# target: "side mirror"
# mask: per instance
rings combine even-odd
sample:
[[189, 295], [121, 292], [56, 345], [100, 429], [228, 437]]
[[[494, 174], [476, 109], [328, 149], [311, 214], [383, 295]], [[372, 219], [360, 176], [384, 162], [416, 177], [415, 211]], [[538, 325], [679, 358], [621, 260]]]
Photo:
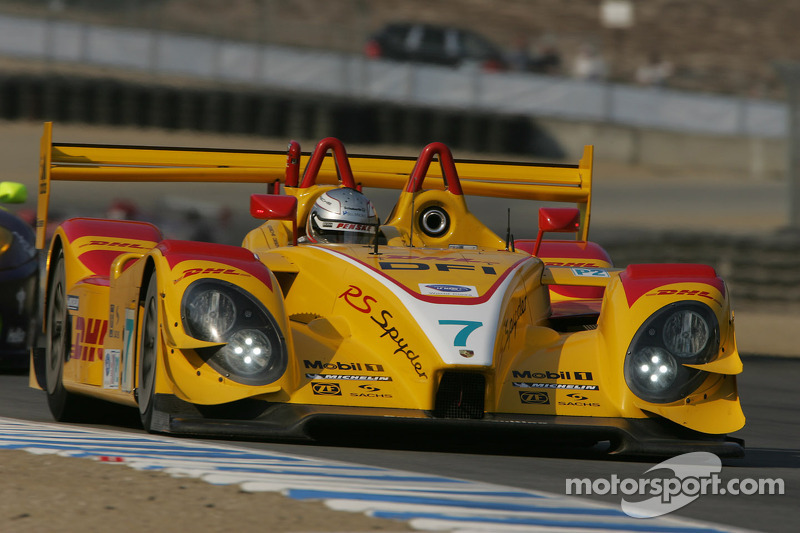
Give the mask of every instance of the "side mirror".
[[0, 182], [0, 202], [7, 203], [24, 203], [27, 198], [27, 191], [25, 185], [15, 182]]
[[539, 213], [539, 229], [533, 253], [537, 257], [544, 232], [564, 232], [575, 233], [579, 231], [580, 227], [580, 212], [578, 208], [540, 208]]
[[251, 194], [250, 209], [251, 216], [258, 219], [273, 220], [288, 220], [292, 221], [293, 231], [293, 243], [297, 246], [297, 198], [293, 196], [285, 196], [266, 194]]

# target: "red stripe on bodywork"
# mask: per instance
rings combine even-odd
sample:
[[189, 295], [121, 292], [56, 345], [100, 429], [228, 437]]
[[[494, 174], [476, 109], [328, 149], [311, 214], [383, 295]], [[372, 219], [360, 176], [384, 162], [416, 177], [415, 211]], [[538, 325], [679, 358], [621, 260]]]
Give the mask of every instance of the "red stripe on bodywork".
[[156, 243], [162, 239], [161, 232], [154, 225], [145, 222], [112, 220], [88, 218], [73, 218], [62, 223], [61, 227], [68, 241], [73, 242], [82, 237], [95, 238], [98, 242], [91, 242], [82, 246], [101, 247], [116, 240], [116, 245], [112, 244], [107, 248], [90, 250], [82, 253], [77, 249], [79, 259], [94, 275], [109, 277], [110, 267], [113, 260], [121, 254], [129, 251], [146, 252], [150, 245], [120, 243], [119, 239], [142, 241]]
[[237, 268], [255, 277], [272, 291], [272, 283], [268, 268], [256, 259], [254, 254], [245, 248], [229, 245], [190, 241], [164, 240], [157, 247], [166, 259], [171, 269], [180, 263], [191, 260], [198, 260], [211, 261]]
[[567, 285], [548, 285], [549, 289], [551, 293], [570, 298], [587, 299], [602, 298], [606, 287]]
[[393, 283], [413, 297], [419, 300], [431, 303], [463, 305], [474, 305], [484, 303], [489, 300], [506, 277], [522, 263], [531, 259], [531, 257], [526, 257], [510, 265], [489, 288], [484, 294], [478, 297], [460, 297], [438, 296], [421, 295], [378, 269], [354, 257], [332, 249], [324, 248], [325, 250], [341, 255], [350, 259]]
[[76, 285], [84, 284], [98, 286], [103, 286], [107, 287], [111, 284], [108, 276], [91, 276], [80, 280]]
[[[542, 241], [538, 256], [546, 265], [555, 264], [566, 266], [571, 266], [562, 262], [550, 261], [554, 259], [560, 259], [565, 260], [574, 259], [578, 266], [587, 266], [579, 264], [581, 260], [593, 259], [608, 265], [613, 265], [611, 258], [603, 248], [594, 242], [584, 241]], [[570, 298], [588, 299], [597, 298], [602, 298], [605, 288], [601, 287], [561, 285], [549, 285], [551, 293]], [[516, 249], [530, 253], [534, 250], [536, 241], [532, 239], [522, 239], [514, 241]]]
[[157, 242], [162, 241], [162, 236], [157, 227], [147, 222], [84, 218], [74, 218], [63, 222], [61, 226], [68, 240], [72, 241], [80, 237], [89, 236], [121, 238]]
[[[546, 258], [564, 258], [587, 259], [598, 259], [613, 265], [610, 257], [606, 251], [596, 243], [588, 241], [542, 241], [540, 248], [538, 257], [542, 258], [546, 264]], [[517, 250], [532, 253], [534, 249], [536, 240], [531, 239], [520, 239], [513, 241]]]
[[126, 252], [123, 250], [94, 250], [83, 253], [79, 257], [81, 263], [92, 271], [96, 276], [102, 276], [107, 278], [110, 274], [110, 267], [115, 258]]
[[701, 283], [712, 286], [724, 295], [725, 286], [723, 280], [717, 276], [715, 271], [711, 266], [696, 264], [638, 264], [630, 265], [619, 275], [624, 288], [629, 307], [632, 307], [637, 300], [648, 292], [658, 287], [678, 283]]

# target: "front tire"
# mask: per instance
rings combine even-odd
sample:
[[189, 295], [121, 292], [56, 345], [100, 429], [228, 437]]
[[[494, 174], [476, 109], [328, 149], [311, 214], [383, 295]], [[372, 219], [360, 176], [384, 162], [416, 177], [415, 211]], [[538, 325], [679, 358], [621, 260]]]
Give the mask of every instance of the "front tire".
[[80, 421], [86, 413], [82, 408], [81, 402], [82, 398], [67, 391], [63, 384], [63, 376], [64, 366], [69, 357], [72, 346], [71, 341], [71, 322], [67, 308], [66, 279], [63, 252], [60, 252], [55, 262], [55, 272], [50, 285], [47, 303], [47, 315], [45, 377], [48, 405], [52, 415], [57, 422], [71, 422]]
[[153, 421], [155, 398], [155, 390], [158, 356], [158, 349], [160, 341], [158, 313], [157, 279], [154, 271], [148, 281], [142, 314], [142, 322], [139, 346], [138, 381], [137, 396], [141, 421], [144, 429], [150, 432], [154, 432]]

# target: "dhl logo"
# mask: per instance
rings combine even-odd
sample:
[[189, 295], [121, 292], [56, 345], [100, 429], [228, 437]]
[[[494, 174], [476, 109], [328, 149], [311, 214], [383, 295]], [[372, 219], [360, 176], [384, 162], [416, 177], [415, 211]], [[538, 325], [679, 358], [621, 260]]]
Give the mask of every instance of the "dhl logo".
[[71, 357], [75, 359], [92, 362], [103, 358], [104, 341], [108, 328], [108, 320], [86, 318], [78, 316], [76, 321], [75, 330], [75, 340]]
[[382, 259], [399, 260], [428, 261], [445, 261], [449, 263], [453, 262], [478, 263], [492, 265], [499, 264], [495, 261], [490, 261], [468, 257], [446, 256], [433, 256], [429, 257], [421, 256], [386, 254]]
[[111, 240], [92, 240], [87, 243], [81, 244], [79, 248], [83, 248], [89, 246], [97, 246], [110, 247], [131, 249], [138, 250], [143, 250], [151, 248], [144, 246], [140, 243], [136, 242], [110, 241]]
[[660, 289], [653, 293], [648, 293], [647, 296], [669, 296], [673, 295], [686, 296], [697, 296], [702, 298], [706, 298], [712, 300], [716, 300], [708, 291], [694, 290], [684, 289], [680, 290], [674, 289]]
[[208, 274], [220, 275], [249, 276], [247, 273], [230, 268], [216, 268], [208, 267], [206, 268], [195, 268], [184, 270], [181, 276], [172, 283], [176, 284], [186, 278], [197, 275], [210, 275]]
[[608, 265], [606, 264], [601, 265], [596, 262], [569, 262], [549, 261], [545, 261], [545, 264], [549, 266], [577, 267], [594, 268], [608, 268]]

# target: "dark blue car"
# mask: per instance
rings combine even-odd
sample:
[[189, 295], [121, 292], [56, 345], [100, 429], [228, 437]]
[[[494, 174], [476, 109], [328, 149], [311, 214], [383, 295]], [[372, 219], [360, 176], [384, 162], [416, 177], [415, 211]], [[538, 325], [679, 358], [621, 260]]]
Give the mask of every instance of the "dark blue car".
[[[35, 333], [39, 264], [33, 228], [27, 223], [14, 214], [0, 207], [0, 369], [27, 369], [29, 362], [29, 352]], [[26, 198], [26, 193], [23, 185], [11, 182], [0, 182], [0, 203], [23, 203]]]

